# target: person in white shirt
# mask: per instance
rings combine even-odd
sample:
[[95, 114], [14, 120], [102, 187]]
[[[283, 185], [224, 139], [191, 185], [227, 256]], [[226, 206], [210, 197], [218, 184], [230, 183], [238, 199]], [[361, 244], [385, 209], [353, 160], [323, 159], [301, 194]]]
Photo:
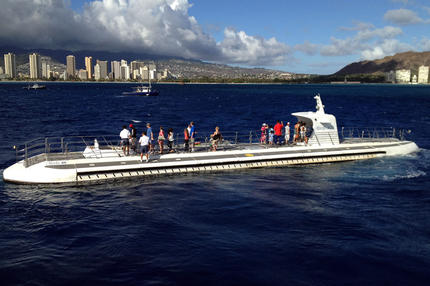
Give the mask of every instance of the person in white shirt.
[[125, 156], [128, 156], [129, 154], [129, 147], [130, 133], [128, 129], [127, 129], [125, 125], [124, 125], [122, 130], [120, 133], [121, 142], [123, 151]]
[[287, 145], [289, 144], [290, 136], [290, 124], [288, 121], [285, 127], [285, 134], [284, 132], [285, 136], [284, 134], [285, 140], [285, 144]]
[[150, 161], [149, 160], [149, 137], [143, 131], [142, 135], [139, 140], [140, 148], [140, 154], [141, 162], [143, 162], [143, 154], [147, 155], [146, 156], [146, 162]]

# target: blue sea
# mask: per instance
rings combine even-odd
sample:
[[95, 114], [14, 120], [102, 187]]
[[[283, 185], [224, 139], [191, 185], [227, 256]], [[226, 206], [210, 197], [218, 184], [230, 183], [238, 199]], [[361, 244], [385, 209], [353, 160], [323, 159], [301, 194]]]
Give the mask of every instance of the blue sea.
[[273, 124], [278, 120], [294, 122], [291, 112], [315, 110], [314, 94], [320, 93], [326, 112], [336, 115], [339, 127], [395, 127], [410, 130], [409, 139], [415, 141], [421, 149], [418, 153], [400, 157], [388, 157], [354, 162], [151, 177], [79, 186], [19, 185], [0, 182], [0, 285], [429, 285], [430, 276], [430, 86], [354, 85], [194, 85], [157, 84], [160, 97], [127, 97], [120, 94], [133, 86], [128, 84], [47, 83], [47, 90], [30, 91], [22, 89], [25, 83], [0, 83], [0, 173], [16, 160], [12, 146], [37, 137], [100, 134], [119, 134], [122, 125], [134, 124], [140, 132], [148, 121], [157, 129], [161, 125], [180, 134], [190, 121], [195, 121], [197, 134], [207, 134], [220, 125], [221, 132], [258, 130], [263, 122]]

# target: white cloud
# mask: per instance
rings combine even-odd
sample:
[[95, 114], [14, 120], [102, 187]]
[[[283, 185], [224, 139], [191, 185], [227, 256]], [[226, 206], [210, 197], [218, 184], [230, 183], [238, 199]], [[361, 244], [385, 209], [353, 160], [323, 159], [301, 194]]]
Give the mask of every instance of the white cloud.
[[355, 54], [360, 53], [365, 50], [369, 50], [371, 47], [379, 44], [387, 39], [391, 39], [403, 33], [400, 28], [390, 26], [386, 26], [386, 27], [378, 29], [370, 29], [362, 30], [358, 31], [354, 37], [350, 37], [345, 39], [339, 39], [332, 37], [330, 45], [326, 45], [321, 48], [321, 54], [325, 56], [340, 56], [351, 55]]
[[275, 38], [267, 39], [249, 35], [242, 31], [236, 32], [231, 29], [225, 29], [225, 39], [218, 43], [211, 35], [205, 33], [195, 18], [187, 13], [191, 5], [188, 0], [97, 0], [87, 3], [83, 8], [82, 13], [75, 13], [68, 5], [68, 0], [2, 0], [0, 12], [0, 42], [10, 46], [16, 46], [28, 48], [57, 48], [77, 50], [82, 49], [88, 50], [123, 51], [198, 59], [229, 63], [238, 63], [246, 65], [257, 65], [266, 66], [283, 64], [289, 52], [289, 48], [285, 44], [278, 42]]
[[408, 44], [402, 43], [400, 42], [396, 39], [384, 39], [383, 42], [373, 47], [366, 49], [361, 52], [361, 58], [365, 60], [370, 60], [379, 59], [384, 57], [388, 55], [392, 55], [396, 53], [408, 51], [414, 49]]
[[390, 10], [385, 13], [384, 18], [386, 20], [395, 24], [400, 25], [408, 25], [413, 24], [424, 23], [425, 21], [421, 18], [414, 12], [410, 10], [406, 9], [398, 9], [396, 10]]
[[226, 28], [224, 31], [224, 40], [217, 45], [221, 50], [222, 54], [231, 62], [243, 64], [260, 65], [281, 65], [285, 62], [287, 54], [289, 53], [289, 49], [287, 45], [279, 42], [274, 38], [266, 40], [262, 38], [250, 36], [243, 31], [238, 32], [230, 28]]

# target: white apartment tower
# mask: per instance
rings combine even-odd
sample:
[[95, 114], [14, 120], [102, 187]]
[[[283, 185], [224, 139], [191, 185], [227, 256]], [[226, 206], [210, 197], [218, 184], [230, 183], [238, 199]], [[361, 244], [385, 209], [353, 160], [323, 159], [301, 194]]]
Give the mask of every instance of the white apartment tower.
[[42, 64], [42, 78], [49, 79], [50, 77], [50, 65], [45, 61], [43, 61]]
[[38, 79], [42, 77], [42, 71], [40, 55], [39, 55], [35, 53], [29, 55], [30, 73], [30, 78], [34, 79]]
[[92, 65], [92, 57], [85, 57], [85, 65], [87, 73], [87, 79], [92, 79], [93, 70]]
[[429, 66], [420, 66], [418, 72], [418, 84], [425, 84], [429, 83]]
[[411, 81], [411, 72], [410, 70], [402, 69], [400, 70], [396, 70], [396, 82], [399, 83], [410, 83]]
[[101, 78], [100, 69], [100, 65], [97, 63], [94, 67], [94, 79], [96, 80], [100, 80]]
[[5, 68], [4, 73], [10, 78], [15, 78], [16, 76], [16, 63], [15, 54], [11, 53], [7, 53], [9, 54], [4, 54], [4, 62]]
[[113, 73], [115, 81], [116, 80], [120, 80], [121, 78], [121, 65], [119, 61], [112, 61], [111, 64], [111, 72]]

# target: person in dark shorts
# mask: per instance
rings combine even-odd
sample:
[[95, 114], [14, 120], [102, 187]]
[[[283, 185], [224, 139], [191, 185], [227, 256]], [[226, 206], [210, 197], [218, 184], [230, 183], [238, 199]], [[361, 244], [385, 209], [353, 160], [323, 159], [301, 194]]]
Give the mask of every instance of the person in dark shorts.
[[143, 162], [143, 156], [145, 153], [146, 158], [146, 162], [150, 161], [149, 160], [149, 137], [143, 131], [142, 135], [139, 140], [140, 148], [140, 154], [141, 162]]
[[128, 131], [125, 125], [124, 125], [122, 130], [120, 133], [121, 143], [124, 154], [124, 155], [128, 156], [129, 154], [129, 146], [130, 134], [129, 129]]

